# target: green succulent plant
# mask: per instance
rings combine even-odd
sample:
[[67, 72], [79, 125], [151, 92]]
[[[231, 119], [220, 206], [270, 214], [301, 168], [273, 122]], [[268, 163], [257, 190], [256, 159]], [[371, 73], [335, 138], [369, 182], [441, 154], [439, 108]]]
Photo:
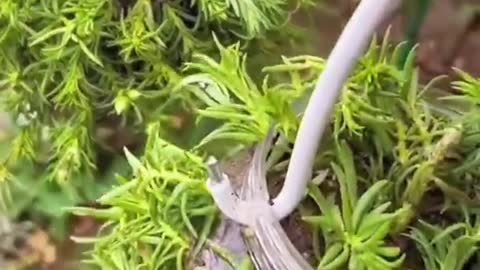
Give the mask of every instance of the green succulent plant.
[[92, 239], [86, 238], [75, 240], [85, 243], [95, 243], [95, 247], [91, 252], [89, 262], [98, 266], [102, 269], [131, 269], [139, 267], [146, 269], [184, 269], [189, 259], [194, 260], [207, 238], [216, 218], [217, 210], [214, 206], [205, 185], [206, 173], [201, 157], [183, 150], [163, 140], [158, 136], [160, 124], [153, 124], [149, 126], [147, 144], [149, 151], [145, 153], [141, 160], [134, 157], [129, 151], [125, 150], [128, 161], [133, 171], [133, 179], [117, 178], [118, 184], [97, 200], [107, 208], [97, 209], [76, 207], [68, 210], [78, 215], [86, 215], [93, 216], [106, 221], [98, 237]]
[[311, 185], [309, 194], [318, 206], [321, 212], [318, 216], [306, 216], [302, 218], [322, 234], [325, 245], [325, 250], [317, 269], [344, 269], [347, 265], [349, 269], [398, 269], [402, 264], [405, 258], [400, 249], [388, 243], [388, 236], [397, 219], [405, 210], [400, 208], [392, 212], [387, 211], [391, 206], [391, 202], [381, 200], [389, 184], [388, 180], [378, 181], [361, 194], [358, 189], [358, 181], [352, 157], [353, 154], [345, 142], [340, 142], [338, 148], [337, 155], [339, 164], [332, 163], [332, 168], [339, 186], [341, 206], [335, 204], [335, 193], [328, 196], [323, 195], [318, 186]]
[[457, 270], [464, 269], [469, 260], [478, 252], [478, 244], [480, 240], [477, 221], [472, 222], [468, 216], [465, 222], [455, 223], [443, 228], [440, 226], [427, 223], [420, 220], [418, 225], [412, 228], [408, 235], [408, 237], [414, 240], [417, 248], [421, 253], [424, 266], [426, 270], [443, 270], [450, 269]]

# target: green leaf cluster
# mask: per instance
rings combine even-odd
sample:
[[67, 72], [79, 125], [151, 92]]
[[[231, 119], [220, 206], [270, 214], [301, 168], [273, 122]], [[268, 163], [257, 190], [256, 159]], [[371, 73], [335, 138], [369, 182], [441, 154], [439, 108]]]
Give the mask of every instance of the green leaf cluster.
[[[31, 165], [56, 183], [52, 188], [69, 195], [69, 200], [80, 202], [89, 198], [77, 187], [97, 182], [108, 168], [103, 168], [103, 152], [107, 149], [108, 159], [116, 159], [117, 154], [113, 140], [104, 139], [100, 134], [106, 129], [111, 133], [128, 130], [134, 134], [134, 144], [142, 145], [146, 126], [160, 121], [165, 132], [175, 129], [172, 122], [177, 113], [196, 107], [198, 102], [189, 92], [177, 87], [184, 77], [182, 69], [185, 62], [191, 60], [192, 55], [200, 53], [215, 55], [212, 33], [225, 43], [240, 42], [245, 49], [250, 42], [260, 39], [276, 29], [283, 28], [290, 12], [291, 1], [282, 0], [252, 1], [222, 0], [161, 1], [151, 0], [81, 0], [4, 0], [0, 4], [0, 100], [2, 111], [8, 112], [15, 126], [13, 135], [7, 142], [10, 146], [0, 163], [0, 200], [4, 210], [14, 207], [11, 194], [20, 190], [12, 182], [19, 167]], [[75, 179], [83, 183], [72, 183]]]
[[[478, 80], [460, 72], [461, 80], [452, 84], [462, 91], [461, 95], [443, 94], [435, 88], [436, 79], [424, 86], [419, 84], [417, 70], [414, 65], [415, 51], [410, 52], [404, 66], [397, 67], [398, 60], [403, 44], [393, 47], [388, 43], [388, 36], [380, 43], [374, 41], [350, 78], [336, 107], [331, 123], [330, 131], [325, 135], [321, 153], [317, 156], [316, 170], [331, 171], [318, 186], [311, 186], [310, 194], [320, 210], [320, 215], [308, 215], [304, 219], [320, 231], [324, 245], [314, 244], [319, 249], [324, 250], [323, 255], [318, 255], [319, 264], [318, 269], [342, 269], [347, 266], [351, 269], [398, 269], [402, 267], [406, 255], [393, 243], [392, 238], [407, 230], [424, 211], [424, 202], [428, 203], [434, 199], [431, 194], [440, 191], [440, 202], [436, 206], [453, 214], [458, 212], [458, 207], [478, 205], [474, 178], [477, 174], [478, 150], [478, 123], [472, 117], [478, 116], [477, 100]], [[298, 122], [298, 110], [314, 86], [316, 79], [323, 68], [323, 60], [307, 56], [284, 58], [282, 64], [263, 68], [268, 73], [261, 87], [252, 83], [245, 68], [243, 56], [233, 57], [228, 54], [239, 50], [234, 46], [225, 48], [219, 45], [222, 57], [219, 62], [200, 56], [187, 67], [196, 72], [183, 81], [207, 107], [198, 112], [201, 116], [221, 120], [221, 126], [206, 137], [207, 141], [230, 139], [248, 145], [261, 140], [272, 126], [288, 141], [292, 143]], [[323, 195], [320, 188], [330, 190], [329, 196]], [[276, 112], [272, 107], [281, 108]]]
[[126, 149], [125, 151], [129, 164], [133, 171], [133, 179], [126, 179], [120, 176], [117, 177], [118, 184], [109, 191], [101, 196], [97, 201], [106, 208], [88, 208], [76, 207], [67, 209], [78, 215], [85, 215], [92, 216], [106, 221], [97, 238], [82, 238], [74, 239], [79, 242], [95, 244], [88, 262], [98, 266], [102, 269], [185, 269], [189, 260], [194, 260], [205, 243], [215, 221], [217, 212], [205, 186], [206, 170], [201, 157], [181, 149], [163, 140], [158, 136], [160, 125], [156, 123], [149, 126], [147, 144], [149, 149], [140, 161]]
[[307, 216], [303, 219], [321, 232], [325, 243], [325, 251], [318, 265], [318, 269], [344, 269], [348, 264], [348, 269], [397, 269], [402, 265], [405, 256], [398, 247], [390, 246], [386, 242], [389, 233], [397, 220], [404, 210], [401, 208], [393, 212], [386, 212], [391, 206], [391, 202], [385, 201], [385, 190], [388, 189], [389, 181], [385, 180], [377, 181], [360, 196], [358, 189], [358, 181], [353, 160], [353, 154], [346, 143], [342, 143], [338, 146], [337, 155], [339, 164], [333, 163], [332, 167], [339, 185], [341, 205], [340, 207], [335, 204], [336, 197], [334, 193], [327, 197], [323, 195], [318, 186], [312, 185], [309, 194], [318, 206], [322, 214], [317, 216]]
[[275, 75], [282, 73], [290, 73], [291, 83], [286, 84], [272, 84], [269, 76], [266, 76], [261, 85], [257, 85], [253, 79], [249, 76], [246, 67], [247, 56], [241, 52], [238, 43], [231, 46], [225, 47], [217, 42], [220, 53], [220, 60], [216, 61], [204, 54], [193, 55], [193, 61], [186, 64], [185, 71], [192, 74], [185, 77], [181, 82], [180, 86], [185, 88], [192, 92], [194, 96], [203, 102], [206, 107], [197, 111], [200, 120], [207, 118], [223, 121], [221, 126], [202, 139], [197, 148], [202, 146], [214, 140], [230, 140], [246, 145], [251, 145], [266, 137], [269, 130], [273, 126], [287, 137], [289, 141], [293, 141], [299, 122], [292, 107], [293, 101], [298, 100], [311, 88], [312, 82], [303, 83], [304, 78], [300, 77], [297, 71], [304, 69], [312, 69], [321, 70], [323, 66], [323, 60], [315, 57], [302, 56], [291, 58], [284, 58], [282, 64], [265, 68], [264, 72]]
[[452, 224], [444, 228], [440, 226], [427, 223], [422, 221], [415, 227], [411, 229], [408, 237], [414, 240], [418, 250], [421, 252], [425, 270], [442, 270], [451, 269], [456, 270], [465, 269], [467, 263], [477, 252], [479, 248], [478, 245], [480, 241], [479, 234], [478, 215], [474, 215], [475, 220], [471, 220], [468, 213], [464, 213], [467, 214], [465, 221]]
[[[98, 216], [107, 221], [90, 257], [93, 263], [103, 269], [147, 268], [152, 269], [182, 269], [187, 258], [194, 258], [206, 240], [216, 212], [204, 186], [205, 172], [200, 157], [168, 144], [166, 139], [181, 141], [178, 128], [187, 129], [187, 135], [201, 133], [183, 124], [180, 128], [173, 122], [194, 110], [205, 111], [204, 118], [223, 110], [207, 109], [187, 82], [201, 67], [201, 60], [209, 64], [223, 58], [225, 68], [235, 68], [238, 55], [247, 51], [261, 62], [264, 53], [281, 42], [265, 40], [280, 29], [287, 32], [289, 16], [305, 1], [271, 0], [262, 1], [216, 0], [24, 0], [5, 0], [0, 2], [0, 109], [9, 114], [12, 124], [6, 138], [1, 137], [0, 184], [0, 212], [15, 220], [20, 216], [42, 223], [61, 242], [69, 232], [71, 212]], [[135, 175], [131, 177], [120, 150], [123, 145], [132, 145], [132, 153], [144, 146], [145, 155], [140, 164], [131, 153], [127, 156]], [[99, 202], [106, 209], [74, 208], [99, 198], [104, 193]], [[247, 86], [242, 80], [236, 82], [245, 95], [255, 83], [250, 78]], [[112, 189], [113, 171], [124, 176], [117, 178], [118, 186]], [[222, 44], [237, 44], [223, 50], [220, 56], [216, 48]], [[275, 110], [274, 101], [265, 99], [270, 111]], [[240, 80], [247, 69], [243, 66], [239, 71]], [[261, 120], [264, 130], [269, 121]], [[255, 111], [251, 102], [247, 110]], [[284, 126], [293, 134], [292, 127]], [[246, 128], [244, 134], [253, 130]]]

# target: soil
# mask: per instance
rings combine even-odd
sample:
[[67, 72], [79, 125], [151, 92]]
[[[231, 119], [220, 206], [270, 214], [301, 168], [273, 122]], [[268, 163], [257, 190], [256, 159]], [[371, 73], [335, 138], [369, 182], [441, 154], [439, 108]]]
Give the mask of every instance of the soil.
[[[306, 223], [301, 220], [302, 213], [300, 210], [296, 210], [289, 216], [284, 219], [280, 222], [284, 230], [292, 243], [303, 257], [312, 265], [316, 263], [316, 261], [313, 246], [313, 230]], [[283, 180], [286, 175], [280, 174], [270, 174], [266, 177], [268, 178], [268, 183], [269, 193], [271, 197], [276, 197], [280, 191], [282, 187]]]

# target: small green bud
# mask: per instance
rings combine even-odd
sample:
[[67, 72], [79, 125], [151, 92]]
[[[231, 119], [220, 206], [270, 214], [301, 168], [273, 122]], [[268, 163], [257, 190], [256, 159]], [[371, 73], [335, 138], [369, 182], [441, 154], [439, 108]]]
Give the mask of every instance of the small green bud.
[[120, 115], [121, 114], [127, 111], [130, 107], [131, 100], [126, 96], [122, 95], [118, 96], [117, 96], [114, 101], [114, 106], [116, 113]]
[[141, 95], [141, 93], [139, 91], [135, 90], [130, 90], [126, 92], [128, 93], [127, 94], [128, 98], [129, 98], [133, 101], [137, 100]]

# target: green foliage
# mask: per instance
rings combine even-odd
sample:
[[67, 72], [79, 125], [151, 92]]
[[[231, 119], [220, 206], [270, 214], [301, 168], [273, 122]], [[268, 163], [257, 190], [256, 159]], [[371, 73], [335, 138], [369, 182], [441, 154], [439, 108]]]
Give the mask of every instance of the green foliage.
[[409, 237], [414, 240], [416, 245], [422, 256], [426, 270], [444, 270], [448, 269], [457, 270], [465, 269], [465, 265], [469, 260], [478, 251], [478, 243], [480, 242], [479, 227], [477, 223], [473, 224], [469, 223], [468, 216], [466, 222], [452, 224], [445, 228], [420, 221], [418, 225], [411, 230]]
[[[194, 55], [195, 62], [187, 64], [186, 69], [194, 74], [184, 78], [183, 83], [188, 86], [193, 84], [192, 92], [205, 103], [209, 107], [198, 111], [200, 116], [214, 118], [224, 120], [229, 120], [223, 126], [204, 138], [200, 145], [205, 144], [214, 139], [238, 139], [243, 142], [251, 144], [265, 136], [269, 128], [269, 118], [267, 114], [263, 109], [269, 105], [256, 87], [255, 83], [250, 79], [246, 73], [245, 66], [245, 57], [240, 56], [239, 44], [225, 48], [218, 44], [221, 59], [219, 63], [205, 55]], [[235, 103], [232, 99], [238, 99], [242, 104]], [[233, 97], [229, 96], [233, 93]]]
[[[0, 100], [2, 111], [8, 112], [14, 123], [11, 136], [1, 142], [3, 158], [0, 162], [0, 211], [13, 218], [24, 215], [34, 220], [46, 221], [59, 240], [65, 236], [70, 209], [79, 214], [97, 214], [114, 220], [105, 225], [107, 233], [97, 244], [92, 256], [96, 264], [108, 268], [126, 268], [125, 259], [136, 268], [141, 260], [152, 269], [172, 269], [174, 264], [182, 264], [185, 257], [199, 251], [213, 221], [215, 211], [203, 183], [205, 172], [199, 158], [159, 139], [174, 136], [179, 128], [174, 122], [203, 104], [192, 92], [179, 87], [196, 67], [185, 69], [185, 62], [218, 58], [214, 45], [235, 43], [227, 62], [247, 50], [249, 44], [259, 44], [278, 29], [284, 29], [291, 14], [290, 5], [296, 8], [304, 1], [271, 0], [263, 1], [212, 0], [180, 0], [168, 1], [146, 0], [84, 0], [8, 0], [0, 2]], [[141, 167], [130, 154], [129, 160], [135, 172], [132, 182], [120, 177], [120, 185], [99, 200], [109, 210], [96, 210], [74, 207], [95, 199], [110, 189], [112, 170], [129, 178], [128, 167], [123, 164], [117, 148], [126, 145], [145, 145], [145, 156]], [[130, 252], [132, 242], [146, 246], [137, 253]], [[281, 42], [272, 42], [260, 52], [249, 53], [258, 56]], [[131, 243], [120, 238], [131, 231], [142, 234], [131, 234]], [[135, 182], [141, 182], [144, 186], [132, 187]], [[192, 248], [193, 241], [199, 245]]]
[[[326, 135], [323, 153], [319, 154], [316, 170], [332, 169], [337, 183], [332, 183], [330, 175], [321, 187], [334, 186], [339, 195], [324, 196], [317, 187], [311, 187], [311, 195], [321, 210], [321, 215], [304, 217], [307, 221], [322, 231], [325, 246], [323, 258], [319, 256], [319, 269], [340, 269], [348, 264], [350, 269], [393, 269], [402, 267], [404, 256], [389, 240], [390, 236], [403, 232], [421, 211], [422, 205], [430, 191], [438, 190], [444, 193], [441, 202], [446, 207], [453, 204], [468, 205], [475, 204], [473, 186], [466, 187], [464, 179], [475, 179], [477, 160], [478, 124], [467, 117], [479, 115], [475, 108], [468, 114], [428, 96], [436, 80], [425, 86], [418, 84], [418, 72], [414, 66], [414, 50], [409, 54], [405, 66], [401, 68], [396, 66], [403, 45], [390, 47], [387, 37], [379, 46], [375, 41], [360, 62], [345, 88], [336, 108], [330, 133]], [[272, 125], [289, 140], [293, 138], [282, 126], [291, 126], [294, 135], [297, 121], [290, 121], [312, 89], [318, 76], [323, 68], [323, 60], [307, 57], [284, 58], [284, 64], [263, 68], [274, 78], [275, 86], [261, 88], [250, 82], [242, 56], [236, 52], [237, 47], [220, 48], [222, 56], [220, 63], [205, 58], [188, 66], [198, 73], [188, 76], [182, 85], [197, 86], [189, 89], [208, 106], [199, 115], [222, 120], [223, 125], [205, 138], [209, 141], [228, 138], [247, 144], [261, 140], [268, 129]], [[474, 99], [477, 80], [463, 74], [464, 81], [453, 84], [464, 89], [464, 102], [475, 104]], [[274, 103], [262, 102], [270, 94], [269, 89], [275, 89]], [[268, 110], [273, 104], [285, 109], [276, 114]], [[227, 127], [238, 127], [233, 134]], [[345, 140], [350, 147], [344, 145]]]
[[437, 104], [433, 103], [425, 93], [429, 90], [435, 81], [422, 88], [418, 83], [418, 71], [413, 67], [414, 51], [411, 52], [404, 67], [400, 69], [395, 66], [402, 48], [402, 44], [391, 49], [387, 36], [380, 46], [374, 42], [359, 64], [356, 71], [352, 76], [338, 104], [333, 122], [333, 138], [346, 140], [355, 151], [353, 158], [358, 165], [359, 177], [369, 186], [382, 179], [389, 179], [392, 183], [391, 192], [387, 195], [395, 206], [404, 208], [406, 212], [392, 231], [403, 231], [414, 216], [425, 194], [435, 186], [449, 195], [449, 199], [465, 203], [469, 198], [455, 186], [456, 180], [453, 180], [451, 170], [459, 166], [463, 162], [461, 158], [452, 158], [461, 147], [464, 137], [464, 122], [448, 112], [450, 107], [443, 105], [445, 112], [437, 109]]
[[[66, 237], [69, 213], [64, 209], [95, 200], [101, 194], [108, 190], [113, 172], [127, 175], [128, 170], [118, 153], [123, 145], [143, 145], [145, 132], [150, 123], [161, 124], [157, 136], [168, 137], [178, 128], [173, 122], [185, 111], [189, 113], [202, 104], [192, 93], [178, 87], [184, 80], [185, 62], [192, 60], [192, 55], [216, 58], [217, 51], [210, 48], [221, 42], [236, 43], [237, 53], [248, 48], [249, 44], [265, 38], [278, 28], [286, 29], [291, 1], [281, 0], [254, 1], [218, 0], [178, 0], [172, 1], [130, 0], [26, 0], [5, 0], [0, 2], [0, 73], [1, 107], [13, 121], [12, 134], [1, 144], [11, 144], [2, 153], [0, 164], [0, 211], [14, 218], [25, 214], [32, 219], [47, 223], [51, 232], [60, 239]], [[215, 43], [211, 36], [219, 38]], [[303, 1], [294, 1], [299, 6]], [[153, 150], [147, 146], [145, 151]]]
[[[246, 69], [246, 55], [241, 54], [238, 43], [227, 48], [217, 43], [220, 53], [220, 62], [216, 61], [206, 55], [194, 55], [194, 62], [186, 64], [186, 71], [194, 74], [185, 77], [180, 85], [186, 87], [208, 107], [198, 110], [199, 120], [203, 118], [211, 118], [224, 121], [223, 125], [204, 138], [197, 147], [200, 147], [214, 140], [224, 139], [236, 141], [246, 145], [250, 145], [264, 138], [272, 125], [293, 142], [298, 124], [296, 117], [291, 108], [292, 101], [298, 99], [303, 95], [307, 88], [298, 75], [293, 77], [292, 85], [281, 85], [270, 86], [269, 77], [265, 77], [261, 86], [257, 86], [254, 81], [250, 78]], [[270, 73], [274, 72], [287, 71], [293, 68], [298, 69], [321, 65], [321, 60], [310, 57], [297, 57], [292, 59], [284, 58], [284, 65], [273, 66], [265, 70]]]
[[86, 215], [93, 216], [106, 221], [101, 233], [96, 239], [76, 239], [81, 242], [95, 242], [95, 248], [92, 253], [90, 262], [97, 265], [102, 269], [133, 269], [139, 267], [146, 269], [184, 269], [188, 258], [193, 259], [205, 242], [213, 224], [217, 212], [205, 186], [206, 170], [200, 157], [192, 153], [182, 150], [158, 137], [159, 133], [159, 123], [149, 126], [147, 145], [148, 150], [140, 161], [126, 150], [126, 156], [134, 174], [132, 180], [118, 176], [118, 185], [100, 197], [97, 201], [108, 208], [102, 209], [81, 208], [77, 207], [69, 209], [78, 215]]
[[344, 142], [338, 146], [337, 155], [339, 164], [333, 163], [332, 167], [339, 185], [340, 193], [341, 207], [335, 205], [335, 195], [325, 197], [317, 186], [311, 186], [309, 194], [317, 204], [322, 214], [318, 216], [308, 216], [303, 219], [312, 225], [322, 233], [325, 244], [325, 251], [319, 263], [318, 269], [344, 269], [348, 264], [348, 269], [397, 269], [401, 266], [405, 256], [398, 247], [389, 246], [386, 239], [396, 221], [404, 210], [400, 208], [394, 212], [386, 212], [392, 203], [380, 200], [388, 185], [388, 180], [378, 181], [370, 187], [360, 196], [358, 189], [358, 182], [352, 157], [352, 152]]
[[49, 177], [61, 184], [80, 175], [94, 175], [96, 171], [98, 146], [97, 130], [105, 127], [105, 123], [120, 118], [121, 123], [141, 133], [148, 123], [161, 121], [169, 128], [171, 108], [189, 109], [194, 104], [188, 92], [175, 90], [182, 77], [181, 67], [194, 53], [211, 53], [212, 32], [225, 42], [242, 42], [261, 37], [274, 30], [283, 26], [288, 15], [288, 4], [286, 0], [252, 1], [210, 0], [187, 1], [113, 0], [88, 0], [84, 1], [64, 0], [45, 1], [41, 0], [7, 0], [0, 3], [0, 86], [3, 108], [9, 112], [19, 128], [17, 136], [12, 140], [12, 146], [2, 165], [5, 171], [18, 162], [29, 161], [48, 165]]
[[[283, 0], [252, 1], [226, 0], [159, 1], [87, 0], [5, 0], [0, 3], [0, 83], [2, 109], [8, 112], [15, 123], [14, 135], [1, 143], [4, 160], [0, 164], [0, 204], [14, 218], [28, 210], [55, 221], [53, 230], [63, 233], [67, 212], [96, 217], [105, 223], [95, 238], [75, 238], [78, 242], [95, 243], [87, 261], [102, 269], [185, 269], [191, 266], [204, 246], [223, 252], [209, 240], [218, 212], [205, 186], [206, 174], [203, 157], [216, 146], [228, 154], [241, 147], [248, 147], [262, 140], [273, 127], [286, 141], [275, 148], [280, 164], [270, 164], [278, 170], [289, 161], [280, 159], [294, 141], [301, 112], [324, 67], [324, 59], [306, 55], [277, 58], [271, 66], [272, 55], [264, 52], [276, 46], [287, 32], [291, 1]], [[320, 230], [323, 245], [315, 243], [319, 269], [397, 269], [402, 267], [407, 255], [392, 240], [411, 228], [409, 235], [421, 253], [425, 269], [461, 269], [478, 249], [478, 226], [469, 220], [475, 211], [468, 209], [465, 222], [458, 219], [457, 208], [471, 209], [478, 204], [479, 151], [480, 80], [460, 71], [459, 81], [452, 83], [459, 95], [438, 99], [431, 96], [435, 80], [424, 86], [419, 84], [414, 51], [404, 44], [392, 47], [387, 36], [381, 43], [374, 41], [351, 75], [337, 104], [315, 165], [315, 171], [327, 172], [323, 181], [310, 184], [308, 202], [312, 198], [320, 212], [303, 216], [318, 237]], [[114, 141], [100, 135], [106, 129], [115, 134], [129, 129], [136, 135], [134, 143], [144, 146], [142, 159], [125, 148], [128, 167], [118, 157]], [[185, 112], [193, 114], [194, 127], [189, 127], [189, 145], [183, 148], [169, 140], [179, 140], [172, 122]], [[428, 208], [442, 209], [455, 217], [453, 222], [439, 215], [442, 226], [415, 221], [418, 216], [423, 217], [426, 204]], [[84, 201], [95, 199], [102, 207], [78, 207]], [[294, 5], [313, 4], [309, 1], [294, 1]], [[460, 106], [449, 106], [452, 100], [461, 102]], [[112, 170], [119, 173], [113, 181]], [[103, 165], [113, 159], [114, 165]]]

